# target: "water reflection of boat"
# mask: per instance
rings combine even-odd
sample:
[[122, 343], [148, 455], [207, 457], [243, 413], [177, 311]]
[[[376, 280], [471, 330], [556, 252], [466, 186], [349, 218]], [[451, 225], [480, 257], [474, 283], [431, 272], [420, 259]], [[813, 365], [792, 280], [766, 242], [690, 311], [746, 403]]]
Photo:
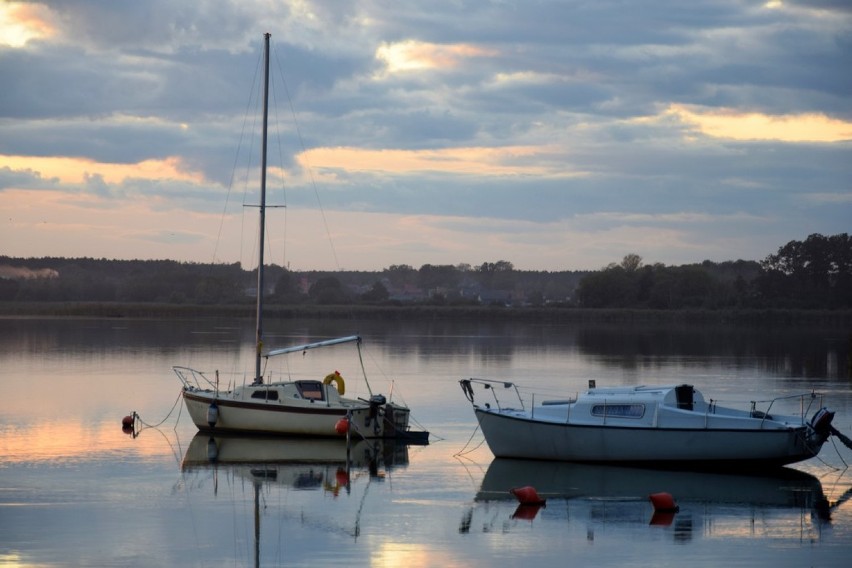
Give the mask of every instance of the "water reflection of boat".
[[249, 470], [263, 468], [293, 473], [298, 478], [301, 472], [310, 470], [310, 466], [321, 465], [343, 468], [347, 471], [357, 469], [377, 472], [382, 468], [404, 467], [408, 462], [408, 446], [400, 441], [389, 439], [353, 440], [348, 445], [344, 439], [324, 439], [214, 435], [199, 432], [195, 435], [185, 453], [181, 465], [182, 471], [207, 470], [222, 467], [246, 466]]
[[812, 475], [790, 468], [780, 468], [753, 474], [667, 470], [560, 462], [549, 462], [496, 458], [489, 467], [476, 497], [478, 501], [501, 499], [515, 499], [509, 489], [522, 486], [533, 486], [543, 498], [635, 499], [646, 501], [650, 493], [667, 492], [674, 496], [678, 502], [741, 503], [764, 506], [797, 507], [817, 507], [826, 501], [820, 481]]
[[[769, 532], [795, 526], [806, 532], [812, 531], [805, 519], [810, 517], [816, 527], [830, 520], [829, 506], [820, 481], [812, 475], [789, 468], [779, 468], [754, 474], [665, 470], [607, 465], [521, 460], [497, 458], [489, 466], [473, 504], [463, 515], [459, 529], [463, 534], [481, 526], [483, 531], [490, 532], [501, 526], [504, 533], [510, 531], [513, 523], [542, 519], [583, 524], [591, 538], [597, 528], [617, 528], [634, 533], [644, 527], [670, 527], [674, 538], [680, 540], [717, 532], [719, 526], [736, 527], [745, 525], [753, 527], [755, 519]], [[649, 495], [669, 492], [679, 506], [679, 511], [655, 511], [649, 500]], [[518, 503], [511, 489], [532, 487], [545, 502], [534, 504]]]
[[[390, 439], [353, 440], [349, 445], [343, 439], [322, 439], [215, 435], [199, 432], [192, 439], [182, 459], [181, 466], [185, 485], [191, 485], [186, 476], [208, 474], [213, 480], [213, 497], [219, 494], [220, 476], [229, 479], [240, 479], [249, 483], [253, 491], [254, 565], [260, 566], [261, 544], [261, 494], [273, 490], [318, 491], [337, 497], [351, 492], [354, 482], [366, 479], [361, 502], [362, 507], [370, 481], [383, 480], [391, 469], [408, 466], [408, 446], [398, 440]], [[360, 506], [354, 520], [353, 536], [360, 534]]]

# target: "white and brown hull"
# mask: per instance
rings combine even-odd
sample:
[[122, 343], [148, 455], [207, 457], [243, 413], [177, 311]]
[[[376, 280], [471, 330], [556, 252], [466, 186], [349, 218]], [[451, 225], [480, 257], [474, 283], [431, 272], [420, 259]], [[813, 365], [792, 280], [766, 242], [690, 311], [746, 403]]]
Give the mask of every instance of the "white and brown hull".
[[[408, 425], [409, 409], [389, 403], [377, 408], [366, 405], [327, 405], [319, 403], [312, 404], [299, 401], [289, 404], [282, 402], [260, 402], [236, 400], [218, 396], [210, 391], [196, 391], [184, 390], [183, 395], [187, 410], [194, 424], [202, 431], [229, 433], [242, 433], [293, 436], [328, 437], [345, 437], [345, 432], [339, 431], [339, 420], [349, 417], [349, 432], [353, 437], [370, 438], [386, 438], [405, 437]], [[216, 407], [216, 419], [211, 424], [209, 410], [214, 402]]]

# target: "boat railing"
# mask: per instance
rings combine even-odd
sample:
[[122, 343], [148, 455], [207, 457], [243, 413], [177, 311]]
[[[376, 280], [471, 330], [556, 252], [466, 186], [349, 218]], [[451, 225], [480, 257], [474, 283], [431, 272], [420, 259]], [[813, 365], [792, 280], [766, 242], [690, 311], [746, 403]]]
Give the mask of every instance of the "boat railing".
[[[503, 381], [475, 378], [461, 380], [460, 383], [463, 391], [470, 402], [476, 406], [475, 399], [475, 395], [472, 386], [474, 384], [478, 384], [485, 390], [490, 391], [494, 401], [498, 409], [503, 410], [515, 409], [507, 405], [507, 403], [501, 401], [498, 395], [498, 387], [504, 390], [512, 389], [515, 397], [520, 405], [520, 410], [525, 410], [524, 402], [520, 392], [516, 384], [509, 381]], [[491, 403], [485, 403], [485, 408], [491, 408]]]
[[[771, 412], [776, 403], [781, 404], [785, 401], [793, 401], [798, 400], [799, 412], [799, 416], [803, 423], [807, 421], [807, 417], [811, 414], [814, 407], [818, 408], [822, 407], [824, 395], [814, 391], [807, 393], [801, 393], [777, 397], [772, 399], [764, 400], [750, 401], [751, 407], [751, 415], [762, 419], [761, 423], [767, 419], [771, 419]], [[766, 410], [759, 409], [757, 405], [765, 405]]]
[[[179, 366], [173, 366], [172, 369], [181, 381], [185, 388], [200, 389], [204, 389], [211, 388], [218, 391], [218, 372], [216, 382], [212, 381], [201, 371], [187, 367]], [[201, 383], [206, 383], [207, 386]]]

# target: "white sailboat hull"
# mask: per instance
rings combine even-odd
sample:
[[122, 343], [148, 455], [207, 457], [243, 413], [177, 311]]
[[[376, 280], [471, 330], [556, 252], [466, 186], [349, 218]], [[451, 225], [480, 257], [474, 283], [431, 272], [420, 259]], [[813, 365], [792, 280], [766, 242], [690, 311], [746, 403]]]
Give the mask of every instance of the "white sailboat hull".
[[813, 447], [807, 443], [807, 426], [782, 430], [724, 430], [682, 429], [576, 425], [555, 423], [520, 418], [493, 411], [477, 409], [476, 416], [488, 445], [495, 457], [597, 462], [653, 462], [658, 464], [679, 462], [724, 464], [728, 462], [782, 465], [808, 459], [817, 454]]
[[[338, 421], [350, 417], [349, 428], [352, 436], [364, 438], [405, 437], [408, 425], [409, 409], [389, 403], [372, 410], [369, 404], [343, 400], [337, 404], [331, 405], [303, 400], [258, 402], [237, 400], [229, 397], [230, 393], [184, 389], [183, 396], [186, 407], [194, 424], [202, 431], [321, 437], [345, 437], [345, 432], [338, 432]], [[215, 403], [217, 410], [215, 423], [211, 424], [209, 418], [210, 405]]]
[[[722, 405], [707, 400], [690, 385], [677, 385], [594, 388], [573, 398], [543, 401], [536, 405], [526, 404], [513, 383], [471, 379], [461, 382], [465, 395], [471, 403], [487, 444], [496, 457], [610, 463], [641, 463], [661, 466], [687, 464], [754, 466], [775, 466], [798, 462], [817, 455], [831, 431], [832, 412], [822, 407], [809, 422], [805, 418], [817, 401], [817, 394], [809, 393], [765, 401], [767, 411], [758, 411], [753, 401], [749, 410]], [[481, 386], [496, 403], [476, 404], [472, 385]], [[794, 400], [800, 408], [799, 415], [776, 414], [775, 409]], [[506, 392], [518, 394], [518, 406], [509, 406], [499, 399]]]

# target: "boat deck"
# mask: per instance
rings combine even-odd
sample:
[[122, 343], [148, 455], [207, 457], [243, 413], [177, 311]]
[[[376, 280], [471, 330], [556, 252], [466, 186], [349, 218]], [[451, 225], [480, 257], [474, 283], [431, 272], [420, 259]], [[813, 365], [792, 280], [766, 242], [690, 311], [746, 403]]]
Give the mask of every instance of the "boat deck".
[[714, 401], [707, 402], [699, 392], [686, 385], [649, 386], [639, 386], [591, 389], [574, 399], [546, 400], [535, 406], [516, 408], [501, 406], [497, 409], [488, 408], [480, 410], [517, 418], [559, 424], [568, 424], [586, 426], [615, 426], [641, 428], [656, 428], [742, 430], [791, 429], [804, 427], [806, 421], [803, 416], [784, 415], [720, 406]]

